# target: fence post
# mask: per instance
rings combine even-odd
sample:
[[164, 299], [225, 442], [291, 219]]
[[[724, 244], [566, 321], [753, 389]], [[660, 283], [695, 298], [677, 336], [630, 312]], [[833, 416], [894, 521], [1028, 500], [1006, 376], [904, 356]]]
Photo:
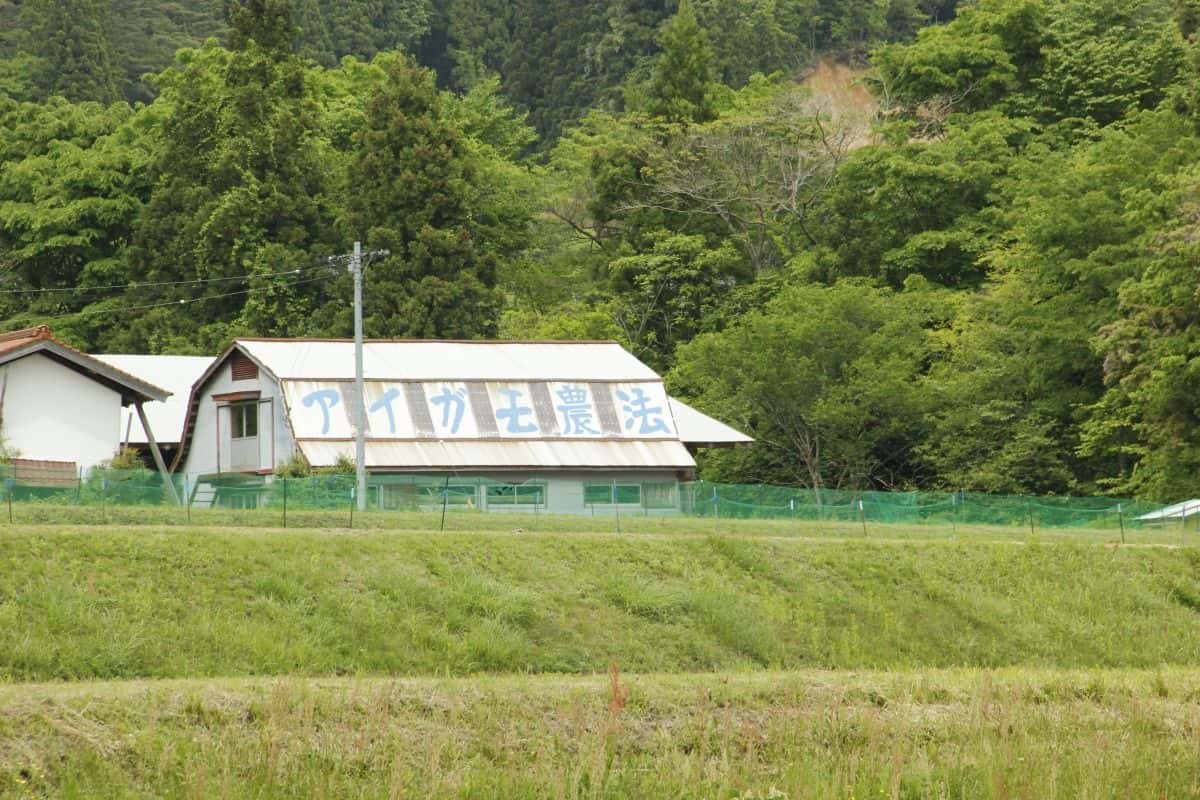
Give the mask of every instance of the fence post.
[[1122, 504], [1118, 503], [1117, 509], [1118, 513], [1121, 538], [1123, 546], [1126, 542], [1124, 521], [1123, 518], [1123, 511]]
[[8, 513], [8, 520], [11, 525], [13, 521], [13, 502], [14, 479], [10, 477], [6, 480]]
[[286, 477], [279, 479], [283, 482], [282, 505], [282, 520], [283, 528], [287, 529], [287, 509], [288, 479]]
[[860, 512], [860, 516], [864, 537], [868, 537], [866, 522], [864, 501], [860, 498], [858, 502]]
[[714, 531], [719, 531], [719, 500], [717, 487], [715, 483], [713, 486], [713, 494], [712, 499], [714, 519]]
[[101, 477], [100, 484], [101, 494], [102, 524], [106, 523], [106, 485], [107, 481], [106, 477]]
[[1036, 535], [1034, 527], [1034, 520], [1032, 504], [1030, 499], [1027, 497], [1025, 498], [1031, 537]]
[[612, 499], [616, 524], [616, 531], [619, 535], [621, 531], [620, 525], [619, 506], [616, 481], [615, 478], [612, 482]]
[[192, 494], [189, 490], [188, 480], [186, 473], [183, 477], [183, 485], [185, 500], [186, 517], [189, 525], [191, 524], [191, 515], [190, 510], [192, 499]]
[[356, 487], [350, 487], [350, 518], [349, 527], [353, 530], [354, 510], [356, 503]]
[[538, 516], [538, 507], [541, 501], [541, 493], [540, 489], [535, 491], [534, 521], [534, 529], [537, 530]]
[[957, 538], [958, 508], [958, 498], [957, 494], [953, 494], [951, 500], [952, 498], [952, 538]]
[[444, 531], [444, 524], [448, 499], [448, 492], [449, 474], [446, 475], [442, 493], [443, 497], [443, 503], [439, 531]]

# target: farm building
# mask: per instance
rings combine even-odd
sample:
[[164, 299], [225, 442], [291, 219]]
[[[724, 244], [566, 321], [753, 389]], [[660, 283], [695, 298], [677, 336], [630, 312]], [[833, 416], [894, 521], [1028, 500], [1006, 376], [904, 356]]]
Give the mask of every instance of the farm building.
[[[159, 448], [166, 462], [171, 464], [178, 452], [186, 418], [191, 387], [214, 361], [213, 357], [203, 356], [97, 354], [95, 358], [123, 372], [151, 382], [171, 392], [165, 401], [146, 402], [144, 411]], [[135, 409], [127, 408], [122, 411], [119, 428], [121, 448], [129, 447], [137, 451], [147, 466], [153, 466], [149, 437]]]
[[169, 392], [152, 383], [77, 350], [54, 338], [49, 328], [44, 326], [0, 334], [0, 431], [17, 477], [33, 484], [73, 483], [79, 474], [114, 457], [121, 442], [122, 408], [132, 406], [137, 414], [147, 403], [167, 401]]
[[[648, 513], [671, 513], [679, 508], [678, 483], [694, 476], [694, 447], [733, 446], [751, 441], [743, 434], [667, 396], [660, 376], [614, 342], [375, 341], [364, 344], [366, 467], [372, 478], [371, 507], [394, 508], [411, 504], [415, 483], [404, 475], [451, 476], [475, 507], [580, 512], [588, 508], [626, 506]], [[181, 447], [173, 470], [187, 475], [195, 502], [220, 501], [216, 487], [238, 477], [268, 476], [299, 453], [315, 469], [354, 457], [354, 344], [348, 340], [238, 339], [215, 361], [193, 386]]]

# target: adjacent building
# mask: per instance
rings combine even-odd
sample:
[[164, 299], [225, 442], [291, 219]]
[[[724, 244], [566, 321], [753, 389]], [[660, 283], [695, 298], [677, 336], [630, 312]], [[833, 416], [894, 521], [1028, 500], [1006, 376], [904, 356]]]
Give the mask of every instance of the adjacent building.
[[153, 383], [79, 351], [54, 338], [49, 328], [44, 326], [0, 334], [0, 434], [17, 478], [33, 484], [53, 485], [74, 482], [80, 474], [111, 459], [117, 453], [121, 440], [122, 408], [131, 407], [139, 413], [146, 403], [166, 401], [170, 393]]

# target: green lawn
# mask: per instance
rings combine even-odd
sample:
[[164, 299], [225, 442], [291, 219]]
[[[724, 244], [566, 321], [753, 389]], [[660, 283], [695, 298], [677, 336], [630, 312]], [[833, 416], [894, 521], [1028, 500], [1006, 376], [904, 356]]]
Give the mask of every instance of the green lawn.
[[605, 669], [611, 660], [637, 672], [819, 667], [837, 669], [1030, 665], [1077, 667], [1145, 667], [1200, 664], [1200, 550], [1190, 548], [1118, 547], [1056, 542], [1006, 543], [794, 539], [713, 534], [661, 536], [539, 532], [486, 534], [153, 528], [14, 528], [0, 530], [0, 679], [21, 680], [268, 675], [467, 674], [483, 672], [587, 673]]
[[1194, 670], [1084, 671], [1014, 669], [832, 673], [815, 671], [633, 676], [531, 676], [461, 679], [253, 679], [0, 687], [0, 797], [350, 798], [416, 797], [501, 798], [885, 798], [974, 800], [978, 798], [1195, 798], [1200, 794], [1200, 673]]

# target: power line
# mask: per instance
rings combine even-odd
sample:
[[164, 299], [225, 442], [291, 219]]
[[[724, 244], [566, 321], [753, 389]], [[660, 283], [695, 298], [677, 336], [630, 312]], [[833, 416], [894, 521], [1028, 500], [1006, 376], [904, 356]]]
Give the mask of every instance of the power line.
[[[295, 281], [270, 287], [263, 287], [240, 290], [231, 292], [194, 298], [187, 298], [140, 305], [111, 308], [97, 308], [65, 313], [54, 315], [36, 315], [39, 320], [50, 320], [101, 314], [128, 312], [183, 305], [252, 294], [271, 289], [281, 289], [314, 282], [331, 279], [332, 275], [323, 275], [318, 277]], [[291, 272], [278, 274], [294, 274]]]
[[330, 263], [321, 263], [310, 266], [272, 273], [249, 274], [242, 276], [235, 276], [193, 279], [177, 281], [147, 282], [108, 285], [17, 289], [0, 289], [0, 294], [38, 294], [99, 291], [103, 290], [134, 289], [157, 287], [194, 285], [227, 282], [244, 281], [256, 279], [300, 274], [309, 271], [328, 268]]

